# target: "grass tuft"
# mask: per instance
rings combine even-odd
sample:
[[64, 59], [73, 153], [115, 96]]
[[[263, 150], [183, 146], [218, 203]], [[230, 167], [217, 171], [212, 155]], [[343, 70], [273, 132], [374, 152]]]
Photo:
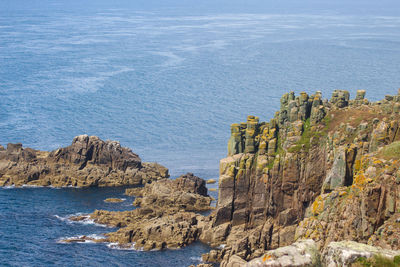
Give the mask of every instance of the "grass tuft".
[[354, 267], [399, 267], [400, 265], [400, 254], [399, 256], [395, 256], [393, 260], [379, 255], [369, 258], [361, 257], [356, 260], [351, 266]]
[[400, 141], [396, 141], [384, 147], [380, 152], [380, 156], [384, 158], [385, 159], [396, 159], [400, 158]]

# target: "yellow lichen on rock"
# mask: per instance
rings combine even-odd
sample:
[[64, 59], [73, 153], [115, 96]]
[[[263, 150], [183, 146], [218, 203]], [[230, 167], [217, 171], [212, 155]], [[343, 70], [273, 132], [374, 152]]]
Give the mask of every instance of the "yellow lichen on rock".
[[316, 198], [311, 207], [312, 207], [312, 213], [315, 217], [316, 216], [322, 212], [324, 208], [324, 200], [322, 196], [321, 195]]

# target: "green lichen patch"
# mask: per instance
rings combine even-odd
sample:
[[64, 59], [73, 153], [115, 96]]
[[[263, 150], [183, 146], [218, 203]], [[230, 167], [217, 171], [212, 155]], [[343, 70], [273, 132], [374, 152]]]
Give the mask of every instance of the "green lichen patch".
[[328, 128], [330, 123], [331, 118], [329, 116], [325, 116], [325, 118], [323, 119], [320, 127], [312, 127], [311, 124], [310, 119], [306, 120], [303, 126], [303, 132], [300, 140], [293, 146], [288, 149], [288, 152], [293, 153], [305, 152], [309, 152], [310, 148], [319, 144], [322, 137], [326, 136], [328, 132]]

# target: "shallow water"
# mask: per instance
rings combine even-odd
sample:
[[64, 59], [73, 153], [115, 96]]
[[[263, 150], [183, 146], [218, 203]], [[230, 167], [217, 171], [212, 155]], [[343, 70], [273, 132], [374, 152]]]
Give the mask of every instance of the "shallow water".
[[[69, 144], [74, 136], [85, 133], [119, 141], [137, 153], [146, 161], [157, 161], [170, 169], [173, 176], [189, 171], [207, 179], [218, 177], [218, 161], [226, 155], [226, 144], [230, 134], [229, 124], [245, 120], [248, 114], [260, 116], [261, 120], [269, 120], [278, 109], [280, 96], [288, 90], [313, 92], [320, 89], [327, 98], [334, 89], [348, 89], [354, 98], [356, 89], [366, 89], [369, 100], [382, 99], [385, 94], [395, 94], [400, 86], [400, 10], [397, 1], [353, 1], [349, 4], [343, 1], [325, 4], [314, 1], [245, 1], [203, 1], [181, 0], [118, 1], [2, 0], [0, 4], [0, 144], [5, 145], [9, 142], [21, 142], [26, 146], [49, 151]], [[55, 265], [144, 265], [150, 259], [154, 265], [185, 266], [207, 249], [201, 245], [190, 246], [184, 250], [157, 252], [120, 251], [96, 244], [58, 244], [56, 239], [86, 234], [97, 234], [109, 230], [95, 225], [70, 224], [55, 217], [102, 208], [126, 209], [128, 201], [121, 204], [106, 204], [102, 199], [122, 195], [122, 189], [24, 189], [0, 189], [0, 257], [6, 263], [20, 266]]]

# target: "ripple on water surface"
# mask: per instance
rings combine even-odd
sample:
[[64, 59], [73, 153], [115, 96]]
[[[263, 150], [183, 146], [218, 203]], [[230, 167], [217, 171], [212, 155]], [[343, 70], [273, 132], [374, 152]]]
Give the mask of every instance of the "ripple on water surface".
[[94, 239], [102, 238], [103, 234], [117, 229], [97, 224], [88, 218], [82, 223], [69, 221], [69, 217], [77, 215], [85, 215], [98, 209], [128, 210], [134, 208], [123, 203], [105, 203], [104, 199], [111, 197], [126, 198], [126, 202], [132, 202], [134, 198], [123, 195], [125, 188], [91, 188], [87, 189], [65, 188], [56, 190], [49, 188], [16, 188], [8, 189], [0, 188], [0, 217], [1, 221], [0, 230], [2, 237], [0, 241], [0, 255], [2, 259], [2, 265], [22, 266], [65, 265], [74, 266], [79, 265], [100, 266], [131, 266], [134, 261], [135, 266], [181, 266], [199, 263], [197, 256], [209, 250], [207, 246], [200, 244], [193, 244], [183, 249], [145, 252], [132, 249], [123, 249], [114, 244], [96, 243], [92, 241], [77, 243], [64, 243], [60, 240], [78, 238], [84, 235]]

